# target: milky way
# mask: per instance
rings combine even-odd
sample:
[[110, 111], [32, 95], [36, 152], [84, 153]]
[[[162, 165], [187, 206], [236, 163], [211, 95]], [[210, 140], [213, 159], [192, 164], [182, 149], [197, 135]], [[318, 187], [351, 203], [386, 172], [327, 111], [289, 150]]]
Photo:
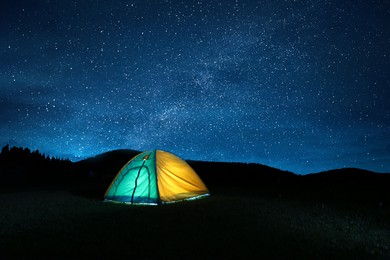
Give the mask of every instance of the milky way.
[[37, 149], [49, 155], [77, 160], [115, 149], [161, 149], [170, 151], [186, 159], [217, 161], [255, 162], [299, 173], [306, 173], [345, 167], [355, 167], [382, 172], [390, 171], [390, 1], [280, 1], [218, 0], [180, 1], [114, 1], [90, 0], [60, 1], [1, 1], [0, 9], [0, 145], [22, 146]]

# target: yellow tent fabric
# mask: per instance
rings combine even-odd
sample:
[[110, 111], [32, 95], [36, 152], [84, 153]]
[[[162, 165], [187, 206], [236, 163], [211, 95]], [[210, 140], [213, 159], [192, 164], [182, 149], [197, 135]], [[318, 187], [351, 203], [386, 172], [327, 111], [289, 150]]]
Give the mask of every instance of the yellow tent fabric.
[[156, 165], [159, 193], [161, 201], [166, 202], [182, 200], [202, 195], [208, 193], [208, 189], [192, 168], [184, 161], [171, 153], [160, 150], [156, 150]]
[[171, 153], [160, 150], [155, 150], [151, 151], [146, 151], [136, 156], [123, 166], [105, 193], [105, 201], [121, 202], [131, 204], [155, 204], [169, 203], [184, 200], [193, 199], [210, 195], [207, 187], [193, 169], [183, 160]]

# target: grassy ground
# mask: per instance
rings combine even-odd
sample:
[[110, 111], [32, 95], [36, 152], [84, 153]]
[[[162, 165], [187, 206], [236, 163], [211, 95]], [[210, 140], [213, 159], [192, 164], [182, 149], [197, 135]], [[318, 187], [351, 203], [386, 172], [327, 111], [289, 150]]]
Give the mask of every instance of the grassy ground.
[[260, 192], [227, 192], [222, 188], [214, 192], [211, 197], [200, 200], [160, 206], [134, 206], [106, 203], [102, 202], [95, 196], [99, 190], [80, 187], [76, 188], [46, 189], [0, 193], [0, 245], [1, 259], [67, 258], [100, 259], [108, 258], [131, 257], [138, 259], [198, 259], [202, 258], [239, 259], [264, 257], [274, 259], [390, 259], [390, 208], [369, 206], [351, 206], [338, 203], [318, 203], [312, 201], [268, 195]]

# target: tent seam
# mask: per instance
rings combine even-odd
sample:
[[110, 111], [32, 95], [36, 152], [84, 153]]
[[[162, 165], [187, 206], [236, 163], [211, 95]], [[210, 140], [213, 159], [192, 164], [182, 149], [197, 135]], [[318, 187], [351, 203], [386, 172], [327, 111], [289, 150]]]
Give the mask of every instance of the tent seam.
[[161, 201], [159, 189], [158, 180], [157, 163], [157, 150], [154, 150], [154, 163], [156, 183], [157, 197], [157, 204], [160, 205], [161, 205]]

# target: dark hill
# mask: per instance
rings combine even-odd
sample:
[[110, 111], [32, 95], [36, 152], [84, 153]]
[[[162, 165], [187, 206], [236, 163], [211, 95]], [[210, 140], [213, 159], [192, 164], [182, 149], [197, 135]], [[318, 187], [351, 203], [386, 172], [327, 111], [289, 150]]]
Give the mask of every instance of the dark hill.
[[316, 173], [304, 175], [304, 178], [307, 180], [319, 181], [324, 182], [354, 182], [381, 181], [385, 179], [390, 179], [390, 174], [384, 174], [378, 173], [371, 171], [355, 168], [340, 168], [342, 169], [337, 169]]
[[[224, 194], [228, 193], [241, 194], [249, 194], [253, 196], [261, 196], [319, 201], [357, 201], [371, 204], [390, 205], [390, 194], [387, 189], [390, 185], [390, 174], [381, 174], [360, 169], [351, 168], [339, 169], [307, 175], [299, 175], [260, 164], [250, 163], [235, 163], [192, 161], [187, 161], [194, 169], [210, 190], [211, 194]], [[74, 163], [70, 161], [47, 157], [36, 151], [31, 152], [28, 148], [11, 148], [7, 146], [2, 149], [0, 156], [0, 187], [9, 187], [9, 184], [16, 185], [49, 185], [63, 183], [76, 184], [80, 187], [88, 185], [93, 193], [89, 195], [101, 198], [106, 189], [120, 169], [132, 158], [140, 152], [133, 150], [114, 150]]]
[[230, 186], [244, 186], [253, 187], [261, 185], [265, 183], [286, 183], [294, 180], [298, 177], [292, 172], [284, 171], [264, 165], [252, 163], [235, 163], [215, 162], [193, 161], [187, 161], [189, 163], [207, 185], [212, 187], [215, 186], [225, 185]]
[[74, 163], [75, 166], [79, 175], [83, 177], [96, 178], [105, 180], [108, 179], [112, 179], [125, 164], [132, 158], [136, 155], [140, 153], [139, 151], [127, 149], [121, 149], [119, 150], [115, 150], [103, 153]]
[[319, 197], [324, 202], [335, 201], [346, 201], [353, 204], [367, 204], [377, 206], [390, 205], [390, 192], [388, 191], [390, 186], [390, 174], [378, 173], [361, 169], [353, 168], [344, 168], [305, 175], [301, 176], [299, 184], [304, 187], [305, 193], [313, 199], [318, 200]]
[[[198, 174], [208, 186], [233, 185], [241, 186], [242, 185], [257, 185], [261, 182], [288, 182], [298, 177], [293, 173], [284, 171], [264, 165], [252, 163], [236, 163], [214, 162], [196, 161], [188, 160], [187, 162]], [[104, 181], [111, 181], [119, 171], [131, 158], [140, 153], [140, 151], [130, 150], [123, 149], [125, 150], [116, 150], [104, 153], [75, 163], [76, 168], [78, 171], [80, 176], [87, 176]]]
[[[387, 190], [390, 184], [390, 174], [381, 174], [360, 169], [346, 168], [306, 175], [297, 175], [291, 172], [281, 170], [264, 165], [252, 163], [237, 163], [215, 162], [195, 161], [187, 160], [188, 164], [194, 169], [204, 182], [212, 194], [246, 194], [252, 196], [257, 196], [279, 198], [285, 198], [314, 201], [318, 203], [339, 202], [355, 203], [355, 202], [374, 205], [390, 204], [390, 194]], [[80, 174], [87, 177], [100, 185], [101, 194], [126, 162], [140, 152], [131, 150], [119, 150], [106, 153], [75, 163]]]

